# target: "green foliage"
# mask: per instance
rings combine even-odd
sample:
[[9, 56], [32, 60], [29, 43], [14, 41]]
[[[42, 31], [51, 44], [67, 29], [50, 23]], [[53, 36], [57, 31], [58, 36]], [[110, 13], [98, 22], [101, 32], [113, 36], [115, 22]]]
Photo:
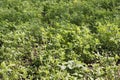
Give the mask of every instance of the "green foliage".
[[119, 80], [120, 71], [120, 67], [116, 65], [116, 62], [119, 61], [120, 45], [120, 0], [4, 0], [0, 2], [0, 79], [5, 80], [80, 80]]

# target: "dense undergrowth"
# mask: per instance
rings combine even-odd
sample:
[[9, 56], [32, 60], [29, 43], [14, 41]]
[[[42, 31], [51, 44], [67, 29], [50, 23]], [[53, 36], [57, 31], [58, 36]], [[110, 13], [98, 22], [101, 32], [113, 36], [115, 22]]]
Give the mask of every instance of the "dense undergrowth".
[[120, 45], [120, 0], [1, 0], [0, 3], [0, 79], [5, 80], [120, 80], [120, 68], [118, 64], [119, 63]]

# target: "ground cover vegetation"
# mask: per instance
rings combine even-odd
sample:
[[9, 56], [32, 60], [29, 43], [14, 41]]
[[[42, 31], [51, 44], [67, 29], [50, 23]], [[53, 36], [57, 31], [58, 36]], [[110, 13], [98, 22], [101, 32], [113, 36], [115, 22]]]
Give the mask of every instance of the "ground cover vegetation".
[[0, 79], [3, 80], [120, 80], [120, 68], [119, 64], [120, 62], [119, 58], [120, 54], [120, 0], [0, 0]]

